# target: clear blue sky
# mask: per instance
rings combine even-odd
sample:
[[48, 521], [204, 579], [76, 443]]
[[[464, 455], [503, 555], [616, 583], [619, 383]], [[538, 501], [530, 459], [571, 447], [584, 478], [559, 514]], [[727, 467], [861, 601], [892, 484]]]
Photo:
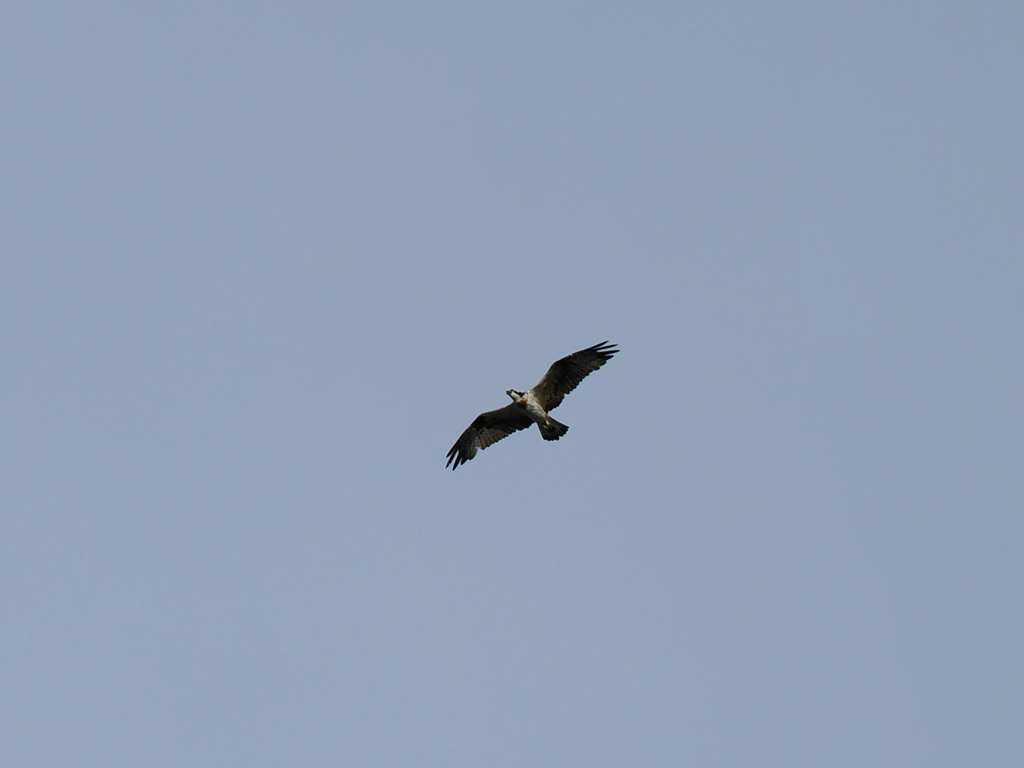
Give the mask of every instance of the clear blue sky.
[[[1024, 5], [1017, 2], [703, 3], [53, 3], [8, 3], [0, 13], [0, 86], [3, 94], [0, 293], [0, 765], [16, 767], [258, 766], [926, 768], [1024, 765]], [[568, 398], [555, 415], [572, 429], [558, 444], [521, 432], [451, 473], [444, 453], [476, 414], [506, 403], [505, 389], [531, 387], [554, 359], [608, 338], [623, 351]]]

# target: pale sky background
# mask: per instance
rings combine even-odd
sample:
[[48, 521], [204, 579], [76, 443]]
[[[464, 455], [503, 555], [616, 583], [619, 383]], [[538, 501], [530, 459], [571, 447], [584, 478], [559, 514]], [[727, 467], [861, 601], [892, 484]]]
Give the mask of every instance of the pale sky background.
[[[1024, 4], [1016, 2], [687, 3], [205, 3], [6, 3], [0, 13], [2, 177], [0, 295], [0, 765], [12, 768], [435, 766], [439, 768], [673, 766], [740, 768], [949, 768], [1024, 766]], [[554, 359], [609, 338], [623, 350], [555, 412], [572, 429], [556, 444], [531, 431], [505, 439], [453, 473], [443, 467], [447, 449], [477, 413], [505, 404], [505, 389], [531, 387]]]

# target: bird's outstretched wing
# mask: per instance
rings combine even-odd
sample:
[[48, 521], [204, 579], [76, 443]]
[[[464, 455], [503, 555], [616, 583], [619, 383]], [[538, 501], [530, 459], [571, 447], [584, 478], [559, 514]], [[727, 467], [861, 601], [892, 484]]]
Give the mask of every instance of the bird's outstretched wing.
[[555, 362], [532, 391], [537, 397], [542, 407], [547, 411], [554, 409], [561, 403], [565, 395], [574, 390], [585, 377], [605, 364], [618, 351], [617, 346], [606, 341], [567, 356]]
[[447, 454], [446, 467], [452, 465], [453, 470], [474, 457], [478, 450], [482, 450], [509, 435], [530, 426], [532, 421], [522, 408], [513, 402], [502, 408], [480, 414], [462, 434]]

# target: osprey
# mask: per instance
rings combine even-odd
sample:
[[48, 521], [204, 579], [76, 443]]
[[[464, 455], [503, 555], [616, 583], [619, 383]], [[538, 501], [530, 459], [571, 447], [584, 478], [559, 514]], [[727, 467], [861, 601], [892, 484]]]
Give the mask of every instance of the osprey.
[[573, 391], [585, 377], [605, 364], [619, 350], [607, 341], [567, 356], [555, 362], [536, 386], [527, 392], [511, 389], [506, 392], [513, 402], [497, 410], [480, 414], [462, 434], [447, 454], [446, 467], [452, 465], [453, 470], [474, 457], [476, 453], [509, 435], [536, 423], [544, 440], [557, 440], [568, 431], [568, 427], [552, 418], [548, 413], [561, 403], [565, 395]]

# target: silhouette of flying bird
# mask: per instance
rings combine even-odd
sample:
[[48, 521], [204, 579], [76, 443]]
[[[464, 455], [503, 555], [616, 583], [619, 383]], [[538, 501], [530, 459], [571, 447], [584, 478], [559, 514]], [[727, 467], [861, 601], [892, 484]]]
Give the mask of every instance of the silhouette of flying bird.
[[512, 399], [511, 403], [499, 409], [480, 414], [463, 433], [448, 452], [446, 466], [452, 465], [452, 470], [472, 459], [477, 453], [513, 433], [536, 423], [544, 440], [557, 440], [568, 431], [568, 427], [550, 416], [549, 412], [558, 406], [567, 394], [574, 390], [587, 375], [603, 366], [619, 349], [606, 341], [567, 356], [555, 362], [536, 386], [526, 392], [510, 389], [506, 394]]

